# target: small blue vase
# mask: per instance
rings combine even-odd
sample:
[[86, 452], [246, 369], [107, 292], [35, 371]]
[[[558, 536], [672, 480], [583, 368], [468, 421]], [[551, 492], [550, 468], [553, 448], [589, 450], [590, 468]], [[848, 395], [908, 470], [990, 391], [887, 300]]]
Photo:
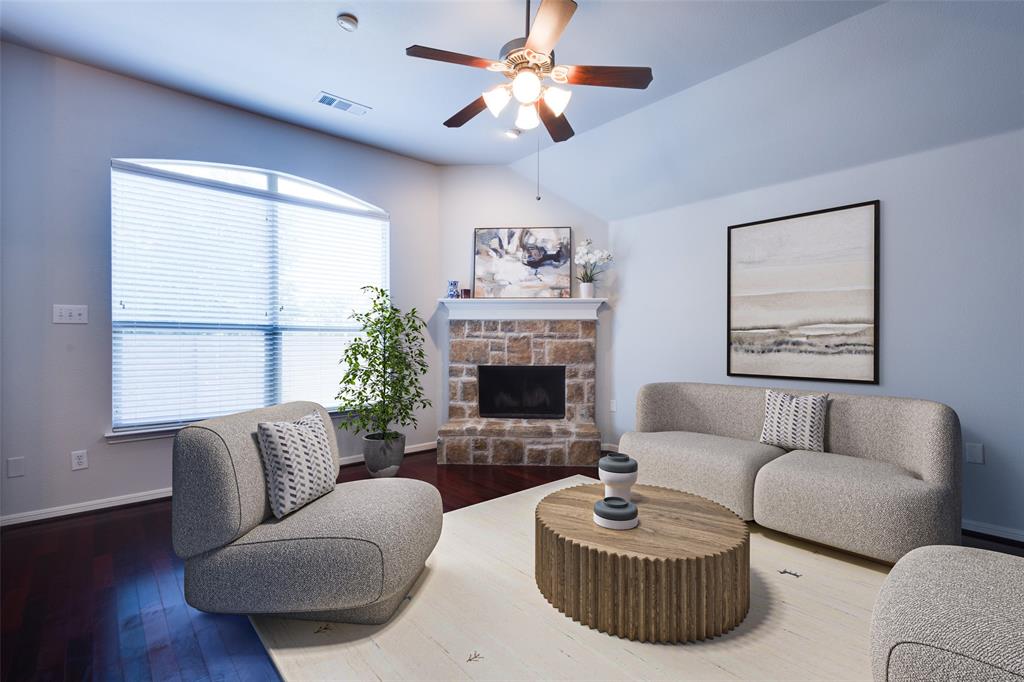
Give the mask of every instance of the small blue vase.
[[448, 280], [447, 298], [451, 299], [455, 299], [460, 298], [459, 289], [458, 284], [459, 284], [458, 280]]

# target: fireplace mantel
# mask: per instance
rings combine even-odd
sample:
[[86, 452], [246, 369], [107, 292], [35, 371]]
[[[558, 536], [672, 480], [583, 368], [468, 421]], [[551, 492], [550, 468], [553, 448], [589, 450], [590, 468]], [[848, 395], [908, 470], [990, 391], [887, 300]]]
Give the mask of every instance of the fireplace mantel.
[[607, 302], [607, 298], [555, 298], [509, 299], [484, 298], [454, 299], [440, 298], [439, 303], [447, 308], [449, 320], [597, 320], [599, 308]]

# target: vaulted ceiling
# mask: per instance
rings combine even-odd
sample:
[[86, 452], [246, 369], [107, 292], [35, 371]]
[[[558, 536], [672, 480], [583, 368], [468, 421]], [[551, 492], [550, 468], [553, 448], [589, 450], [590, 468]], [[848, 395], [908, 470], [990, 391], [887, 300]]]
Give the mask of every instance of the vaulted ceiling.
[[[440, 123], [503, 77], [487, 71], [405, 57], [404, 48], [415, 43], [493, 59], [504, 42], [524, 34], [525, 2], [514, 0], [442, 1], [209, 1], [205, 2], [5, 0], [0, 9], [0, 27], [4, 39], [291, 122], [439, 164], [484, 164], [512, 162], [552, 143], [541, 130], [510, 141], [500, 133], [512, 126], [512, 106], [497, 120], [484, 113], [460, 129], [445, 129]], [[646, 92], [577, 86], [566, 114], [579, 134], [719, 75], [879, 4], [859, 1], [806, 2], [782, 1], [726, 2], [578, 0], [580, 7], [555, 52], [559, 64], [651, 65], [655, 80]], [[316, 103], [321, 89], [373, 108], [365, 116], [355, 116]], [[349, 34], [337, 26], [335, 16], [342, 11], [355, 13], [361, 22], [358, 31]]]

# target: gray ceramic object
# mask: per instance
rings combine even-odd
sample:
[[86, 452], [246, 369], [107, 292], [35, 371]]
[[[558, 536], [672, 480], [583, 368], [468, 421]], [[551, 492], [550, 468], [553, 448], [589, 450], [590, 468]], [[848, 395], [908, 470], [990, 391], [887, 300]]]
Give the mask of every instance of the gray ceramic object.
[[380, 438], [381, 434], [369, 434], [363, 437], [363, 452], [365, 465], [372, 477], [392, 477], [397, 474], [404, 457], [406, 438], [404, 434], [399, 434], [394, 440], [386, 441]]
[[633, 503], [617, 497], [607, 497], [596, 502], [594, 506], [594, 514], [602, 518], [612, 521], [628, 521], [634, 519], [638, 516], [638, 511], [637, 506]]
[[612, 453], [600, 458], [598, 466], [600, 470], [616, 473], [631, 473], [638, 471], [638, 465], [636, 460], [631, 458], [627, 455], [618, 453]]

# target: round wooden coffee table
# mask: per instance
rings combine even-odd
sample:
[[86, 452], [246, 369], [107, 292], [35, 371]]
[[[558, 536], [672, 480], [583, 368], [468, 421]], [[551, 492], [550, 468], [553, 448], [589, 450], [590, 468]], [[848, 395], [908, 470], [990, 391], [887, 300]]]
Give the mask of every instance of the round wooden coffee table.
[[553, 606], [572, 619], [606, 633], [633, 640], [656, 642], [679, 642], [701, 640], [723, 634], [741, 622], [749, 610], [749, 533], [745, 523], [727, 508], [698, 496], [658, 486], [635, 485], [631, 495], [639, 510], [639, 526], [630, 530], [610, 530], [595, 525], [592, 519], [593, 503], [603, 496], [603, 484], [570, 487], [548, 495], [536, 507], [535, 579], [541, 592]]

